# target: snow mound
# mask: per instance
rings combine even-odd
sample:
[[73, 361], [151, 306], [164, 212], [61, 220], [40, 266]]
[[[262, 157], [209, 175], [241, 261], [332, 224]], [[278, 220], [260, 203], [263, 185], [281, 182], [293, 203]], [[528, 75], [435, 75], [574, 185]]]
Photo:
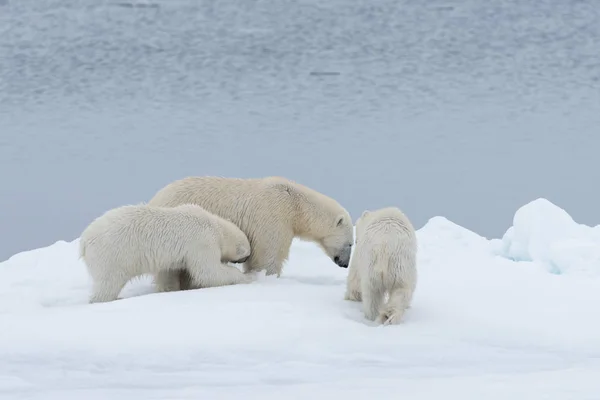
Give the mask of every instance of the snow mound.
[[527, 261], [534, 262], [553, 274], [576, 273], [590, 275], [600, 274], [600, 226], [592, 227], [576, 223], [567, 212], [546, 199], [541, 198], [533, 201], [520, 208], [515, 214], [513, 221], [513, 226], [508, 229], [501, 240], [492, 241], [493, 251], [500, 256], [516, 261]]
[[[337, 267], [316, 245], [295, 240], [281, 278], [263, 277], [253, 284], [156, 294], [148, 276], [129, 283], [116, 302], [88, 304], [90, 281], [78, 254], [78, 239], [69, 243], [61, 241], [47, 247], [17, 254], [0, 265], [0, 398], [57, 399], [164, 399], [205, 398], [234, 399], [245, 397], [266, 399], [277, 398], [335, 397], [395, 399], [401, 397], [426, 400], [443, 398], [449, 392], [462, 398], [532, 398], [559, 399], [595, 397], [600, 369], [600, 321], [595, 316], [600, 298], [600, 278], [557, 276], [536, 268], [522, 268], [527, 262], [499, 257], [490, 251], [490, 241], [442, 217], [433, 218], [417, 232], [419, 281], [412, 305], [402, 325], [382, 327], [364, 320], [360, 303], [343, 300], [347, 270]], [[557, 229], [554, 238], [563, 237], [566, 226], [587, 244], [596, 231], [579, 227], [544, 200], [520, 209], [515, 218], [513, 254], [524, 259], [543, 257], [541, 233]]]

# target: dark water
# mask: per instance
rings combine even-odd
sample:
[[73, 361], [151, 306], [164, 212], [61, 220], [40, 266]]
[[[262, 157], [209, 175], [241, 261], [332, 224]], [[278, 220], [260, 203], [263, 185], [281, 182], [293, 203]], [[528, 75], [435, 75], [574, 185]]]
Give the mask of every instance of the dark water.
[[566, 209], [579, 223], [598, 224], [600, 129], [600, 5], [595, 1], [470, 1], [326, 1], [155, 1], [138, 8], [127, 2], [9, 0], [0, 5], [0, 260], [20, 251], [76, 238], [88, 222], [108, 208], [149, 199], [162, 186], [183, 176], [211, 174], [244, 177], [275, 175], [288, 176], [338, 199], [356, 218], [363, 209], [392, 205], [402, 207], [420, 228], [431, 216], [442, 215], [487, 237], [499, 237], [509, 225], [516, 208], [538, 197], [545, 197]]

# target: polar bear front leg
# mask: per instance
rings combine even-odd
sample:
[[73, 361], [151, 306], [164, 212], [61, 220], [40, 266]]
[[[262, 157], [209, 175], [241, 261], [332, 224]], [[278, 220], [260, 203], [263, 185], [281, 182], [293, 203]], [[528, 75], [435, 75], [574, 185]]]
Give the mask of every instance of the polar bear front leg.
[[351, 262], [347, 279], [346, 286], [346, 290], [344, 299], [351, 301], [362, 301], [361, 287], [361, 283], [360, 276], [358, 270], [358, 266], [355, 261], [354, 263]]
[[267, 276], [272, 275], [276, 275], [280, 277], [284, 264], [288, 257], [293, 238], [290, 234], [286, 234], [275, 237], [271, 237], [267, 239], [263, 238], [254, 242], [251, 255], [248, 260], [244, 263], [243, 270], [246, 274], [254, 272], [254, 273], [265, 270]]
[[268, 257], [266, 260], [259, 257], [254, 258], [256, 259], [250, 259], [244, 264], [243, 268], [244, 274], [255, 274], [265, 269], [267, 276], [271, 275], [275, 275], [280, 276], [282, 268], [282, 262], [278, 262], [275, 257]]
[[187, 269], [181, 269], [178, 274], [179, 280], [179, 287], [181, 291], [192, 290], [201, 288], [201, 286], [195, 282], [193, 280], [190, 274]]
[[165, 292], [176, 291], [181, 290], [180, 283], [180, 270], [165, 270], [161, 271], [154, 275], [154, 281], [156, 288], [157, 292]]
[[204, 288], [249, 283], [255, 280], [256, 278], [255, 274], [244, 274], [236, 268], [221, 262], [220, 260], [214, 260], [210, 261], [193, 261], [189, 263], [187, 270], [194, 284]]

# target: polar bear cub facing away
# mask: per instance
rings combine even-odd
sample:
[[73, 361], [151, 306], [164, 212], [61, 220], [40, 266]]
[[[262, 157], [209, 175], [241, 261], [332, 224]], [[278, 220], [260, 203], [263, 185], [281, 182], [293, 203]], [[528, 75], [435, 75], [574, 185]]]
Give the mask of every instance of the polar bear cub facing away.
[[[362, 301], [363, 312], [367, 319], [384, 324], [399, 324], [406, 309], [410, 307], [417, 280], [416, 260], [417, 246], [416, 234], [412, 224], [402, 211], [394, 207], [388, 207], [373, 211], [364, 211], [356, 223], [356, 239], [355, 250], [350, 263], [345, 300]], [[385, 300], [386, 295], [390, 296], [386, 304]]]
[[[116, 300], [121, 290], [130, 279], [145, 274], [155, 274], [161, 271], [186, 269], [201, 287], [210, 287], [244, 283], [248, 283], [254, 278], [225, 263], [229, 262], [242, 262], [250, 256], [251, 250], [247, 237], [236, 225], [209, 212], [197, 205], [186, 204], [171, 208], [157, 207], [142, 204], [123, 206], [110, 210], [92, 222], [83, 232], [80, 239], [80, 256], [84, 261], [93, 280], [93, 292], [90, 298], [90, 303], [103, 302]], [[161, 291], [178, 290], [166, 287]]]

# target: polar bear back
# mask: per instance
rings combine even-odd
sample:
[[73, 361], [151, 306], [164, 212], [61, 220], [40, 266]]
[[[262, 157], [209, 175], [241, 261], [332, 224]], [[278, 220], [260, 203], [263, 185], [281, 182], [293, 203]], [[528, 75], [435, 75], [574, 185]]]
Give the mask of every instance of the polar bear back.
[[[278, 217], [289, 220], [290, 216], [289, 211], [291, 207], [288, 195], [283, 191], [271, 186], [259, 179], [248, 179], [212, 177], [188, 177], [171, 183], [162, 189], [150, 200], [148, 204], [164, 207], [174, 207], [187, 203], [196, 204], [221, 217], [232, 221], [245, 232], [251, 232], [256, 227], [252, 220], [259, 219], [263, 220], [276, 213]], [[270, 212], [265, 213], [263, 204], [268, 204], [272, 207]], [[259, 213], [261, 218], [256, 218]], [[277, 205], [277, 211], [273, 208]], [[281, 223], [289, 222], [285, 220]]]
[[[360, 236], [365, 238], [382, 239], [387, 236], [392, 240], [405, 240], [401, 237], [416, 237], [414, 228], [411, 222], [401, 210], [395, 207], [387, 207], [373, 211], [365, 210], [356, 223], [357, 238]], [[400, 234], [391, 236], [387, 234], [394, 232]]]
[[189, 177], [172, 182], [163, 188], [150, 200], [149, 204], [168, 207], [172, 207], [186, 203], [198, 204], [207, 210], [233, 222], [247, 235], [251, 242], [268, 240], [270, 235], [297, 237], [309, 240], [321, 239], [332, 234], [335, 226], [336, 218], [344, 216], [349, 228], [344, 231], [342, 240], [348, 240], [348, 232], [352, 241], [352, 225], [350, 215], [337, 201], [314, 190], [285, 178], [279, 177], [254, 178], [250, 179], [204, 176], [202, 177]]
[[220, 256], [222, 245], [222, 237], [220, 221], [215, 216], [195, 205], [184, 205], [174, 208], [155, 207], [143, 205], [127, 205], [110, 210], [95, 220], [85, 229], [80, 238], [80, 256], [85, 259], [91, 273], [94, 274], [94, 265], [102, 265], [102, 274], [107, 267], [125, 268], [129, 275], [156, 272], [177, 261], [182, 262], [191, 257], [197, 258]]
[[[393, 265], [412, 266], [416, 263], [417, 241], [416, 234], [413, 225], [403, 212], [395, 207], [388, 207], [373, 211], [365, 211], [358, 220], [356, 224], [357, 256], [371, 259], [375, 258], [386, 264]], [[412, 269], [403, 272], [412, 273]], [[384, 267], [380, 262], [378, 267]]]

